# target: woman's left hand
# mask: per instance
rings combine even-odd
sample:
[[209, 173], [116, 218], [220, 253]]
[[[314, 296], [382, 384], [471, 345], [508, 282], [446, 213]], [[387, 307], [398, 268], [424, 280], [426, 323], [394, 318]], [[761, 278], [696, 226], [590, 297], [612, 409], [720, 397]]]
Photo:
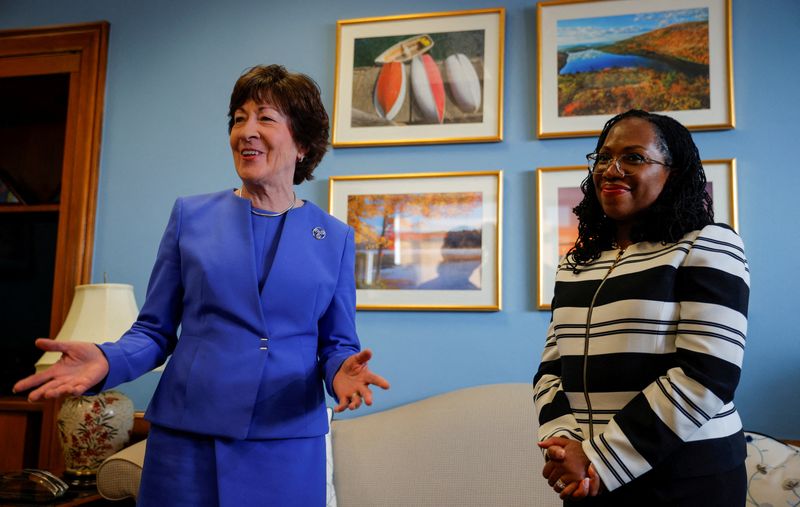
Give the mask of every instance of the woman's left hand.
[[335, 413], [341, 412], [348, 408], [353, 411], [361, 406], [362, 401], [368, 405], [372, 405], [372, 392], [369, 387], [371, 384], [380, 387], [385, 390], [390, 388], [387, 380], [369, 370], [367, 364], [373, 355], [368, 348], [358, 353], [352, 355], [345, 360], [333, 380], [333, 389], [339, 399], [339, 403], [334, 409]]

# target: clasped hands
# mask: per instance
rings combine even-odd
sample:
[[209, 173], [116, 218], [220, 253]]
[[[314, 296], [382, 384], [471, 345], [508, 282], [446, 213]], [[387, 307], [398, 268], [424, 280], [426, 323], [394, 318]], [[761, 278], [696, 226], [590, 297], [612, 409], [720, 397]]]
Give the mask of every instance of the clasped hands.
[[590, 496], [595, 496], [600, 493], [602, 482], [594, 467], [584, 452], [580, 442], [562, 437], [552, 437], [538, 443], [540, 448], [546, 449], [545, 453], [547, 461], [543, 469], [542, 476], [548, 480], [548, 484], [557, 492], [562, 500], [581, 500]]
[[358, 353], [351, 355], [344, 361], [333, 379], [333, 390], [339, 399], [338, 405], [334, 408], [334, 412], [341, 412], [346, 409], [355, 410], [361, 406], [362, 402], [372, 406], [372, 392], [369, 386], [375, 385], [385, 390], [390, 388], [387, 380], [369, 370], [367, 364], [373, 354], [368, 348]]

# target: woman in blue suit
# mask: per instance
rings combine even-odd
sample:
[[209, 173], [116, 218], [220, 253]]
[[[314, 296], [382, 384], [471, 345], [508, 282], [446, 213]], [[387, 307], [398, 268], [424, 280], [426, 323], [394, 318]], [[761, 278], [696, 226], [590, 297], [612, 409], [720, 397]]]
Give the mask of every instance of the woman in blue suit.
[[372, 403], [371, 384], [387, 389], [389, 382], [368, 370], [369, 350], [360, 351], [355, 325], [354, 231], [311, 203], [297, 199], [292, 186], [309, 179], [327, 150], [328, 120], [317, 85], [307, 76], [287, 72], [281, 65], [249, 68], [235, 84], [229, 107], [230, 142], [236, 171], [242, 182], [238, 189], [177, 199], [163, 236], [139, 319], [117, 342], [98, 345], [37, 340], [40, 348], [64, 353], [56, 366], [18, 382], [15, 392], [37, 387], [28, 395], [31, 400], [102, 390], [133, 379], [162, 364], [171, 356], [145, 415], [151, 425], [138, 505], [237, 506], [249, 505], [314, 506], [325, 502], [325, 435], [328, 430], [323, 387], [338, 401], [336, 412]]

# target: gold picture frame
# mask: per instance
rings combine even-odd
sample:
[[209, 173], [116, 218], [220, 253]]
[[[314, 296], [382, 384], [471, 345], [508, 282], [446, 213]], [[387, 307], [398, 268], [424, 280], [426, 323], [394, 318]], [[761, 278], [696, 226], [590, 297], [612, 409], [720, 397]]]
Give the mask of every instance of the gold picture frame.
[[702, 161], [707, 181], [707, 188], [713, 200], [715, 221], [728, 224], [738, 232], [739, 228], [738, 217], [738, 193], [736, 159], [712, 159]]
[[668, 114], [692, 130], [719, 130], [735, 128], [731, 14], [731, 0], [682, 0], [666, 3], [656, 0], [555, 0], [537, 3], [538, 44], [537, 111], [537, 137], [545, 138], [594, 136], [611, 116], [633, 108]]
[[502, 141], [503, 130], [503, 77], [505, 8], [484, 9], [401, 15], [343, 20], [337, 21], [336, 60], [332, 138], [333, 148], [345, 147]]
[[537, 256], [537, 308], [541, 310], [550, 309], [557, 267], [560, 259], [577, 237], [577, 218], [571, 211], [583, 197], [580, 184], [589, 172], [584, 164], [580, 166], [541, 167], [536, 170]]
[[329, 181], [329, 212], [355, 229], [357, 310], [499, 311], [501, 307], [502, 239], [502, 170], [472, 172], [442, 172], [341, 176], [331, 177]]
[[[537, 221], [537, 309], [546, 310], [551, 308], [556, 271], [559, 261], [577, 238], [577, 218], [571, 210], [580, 202], [583, 196], [580, 185], [588, 173], [586, 166], [542, 167], [537, 169], [537, 186], [536, 199]], [[707, 187], [713, 199], [715, 220], [719, 222], [723, 222], [738, 230], [738, 210], [736, 159], [713, 159], [702, 161], [707, 180]]]

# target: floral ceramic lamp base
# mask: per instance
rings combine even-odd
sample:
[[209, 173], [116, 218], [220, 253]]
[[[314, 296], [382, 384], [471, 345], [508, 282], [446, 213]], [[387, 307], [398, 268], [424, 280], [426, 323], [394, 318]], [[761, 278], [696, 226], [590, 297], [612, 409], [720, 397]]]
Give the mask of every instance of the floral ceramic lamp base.
[[96, 471], [106, 458], [122, 449], [129, 441], [133, 426], [133, 402], [119, 391], [109, 390], [90, 396], [68, 397], [64, 402], [58, 414], [57, 425], [65, 459], [66, 473], [72, 485], [78, 486], [94, 484]]

